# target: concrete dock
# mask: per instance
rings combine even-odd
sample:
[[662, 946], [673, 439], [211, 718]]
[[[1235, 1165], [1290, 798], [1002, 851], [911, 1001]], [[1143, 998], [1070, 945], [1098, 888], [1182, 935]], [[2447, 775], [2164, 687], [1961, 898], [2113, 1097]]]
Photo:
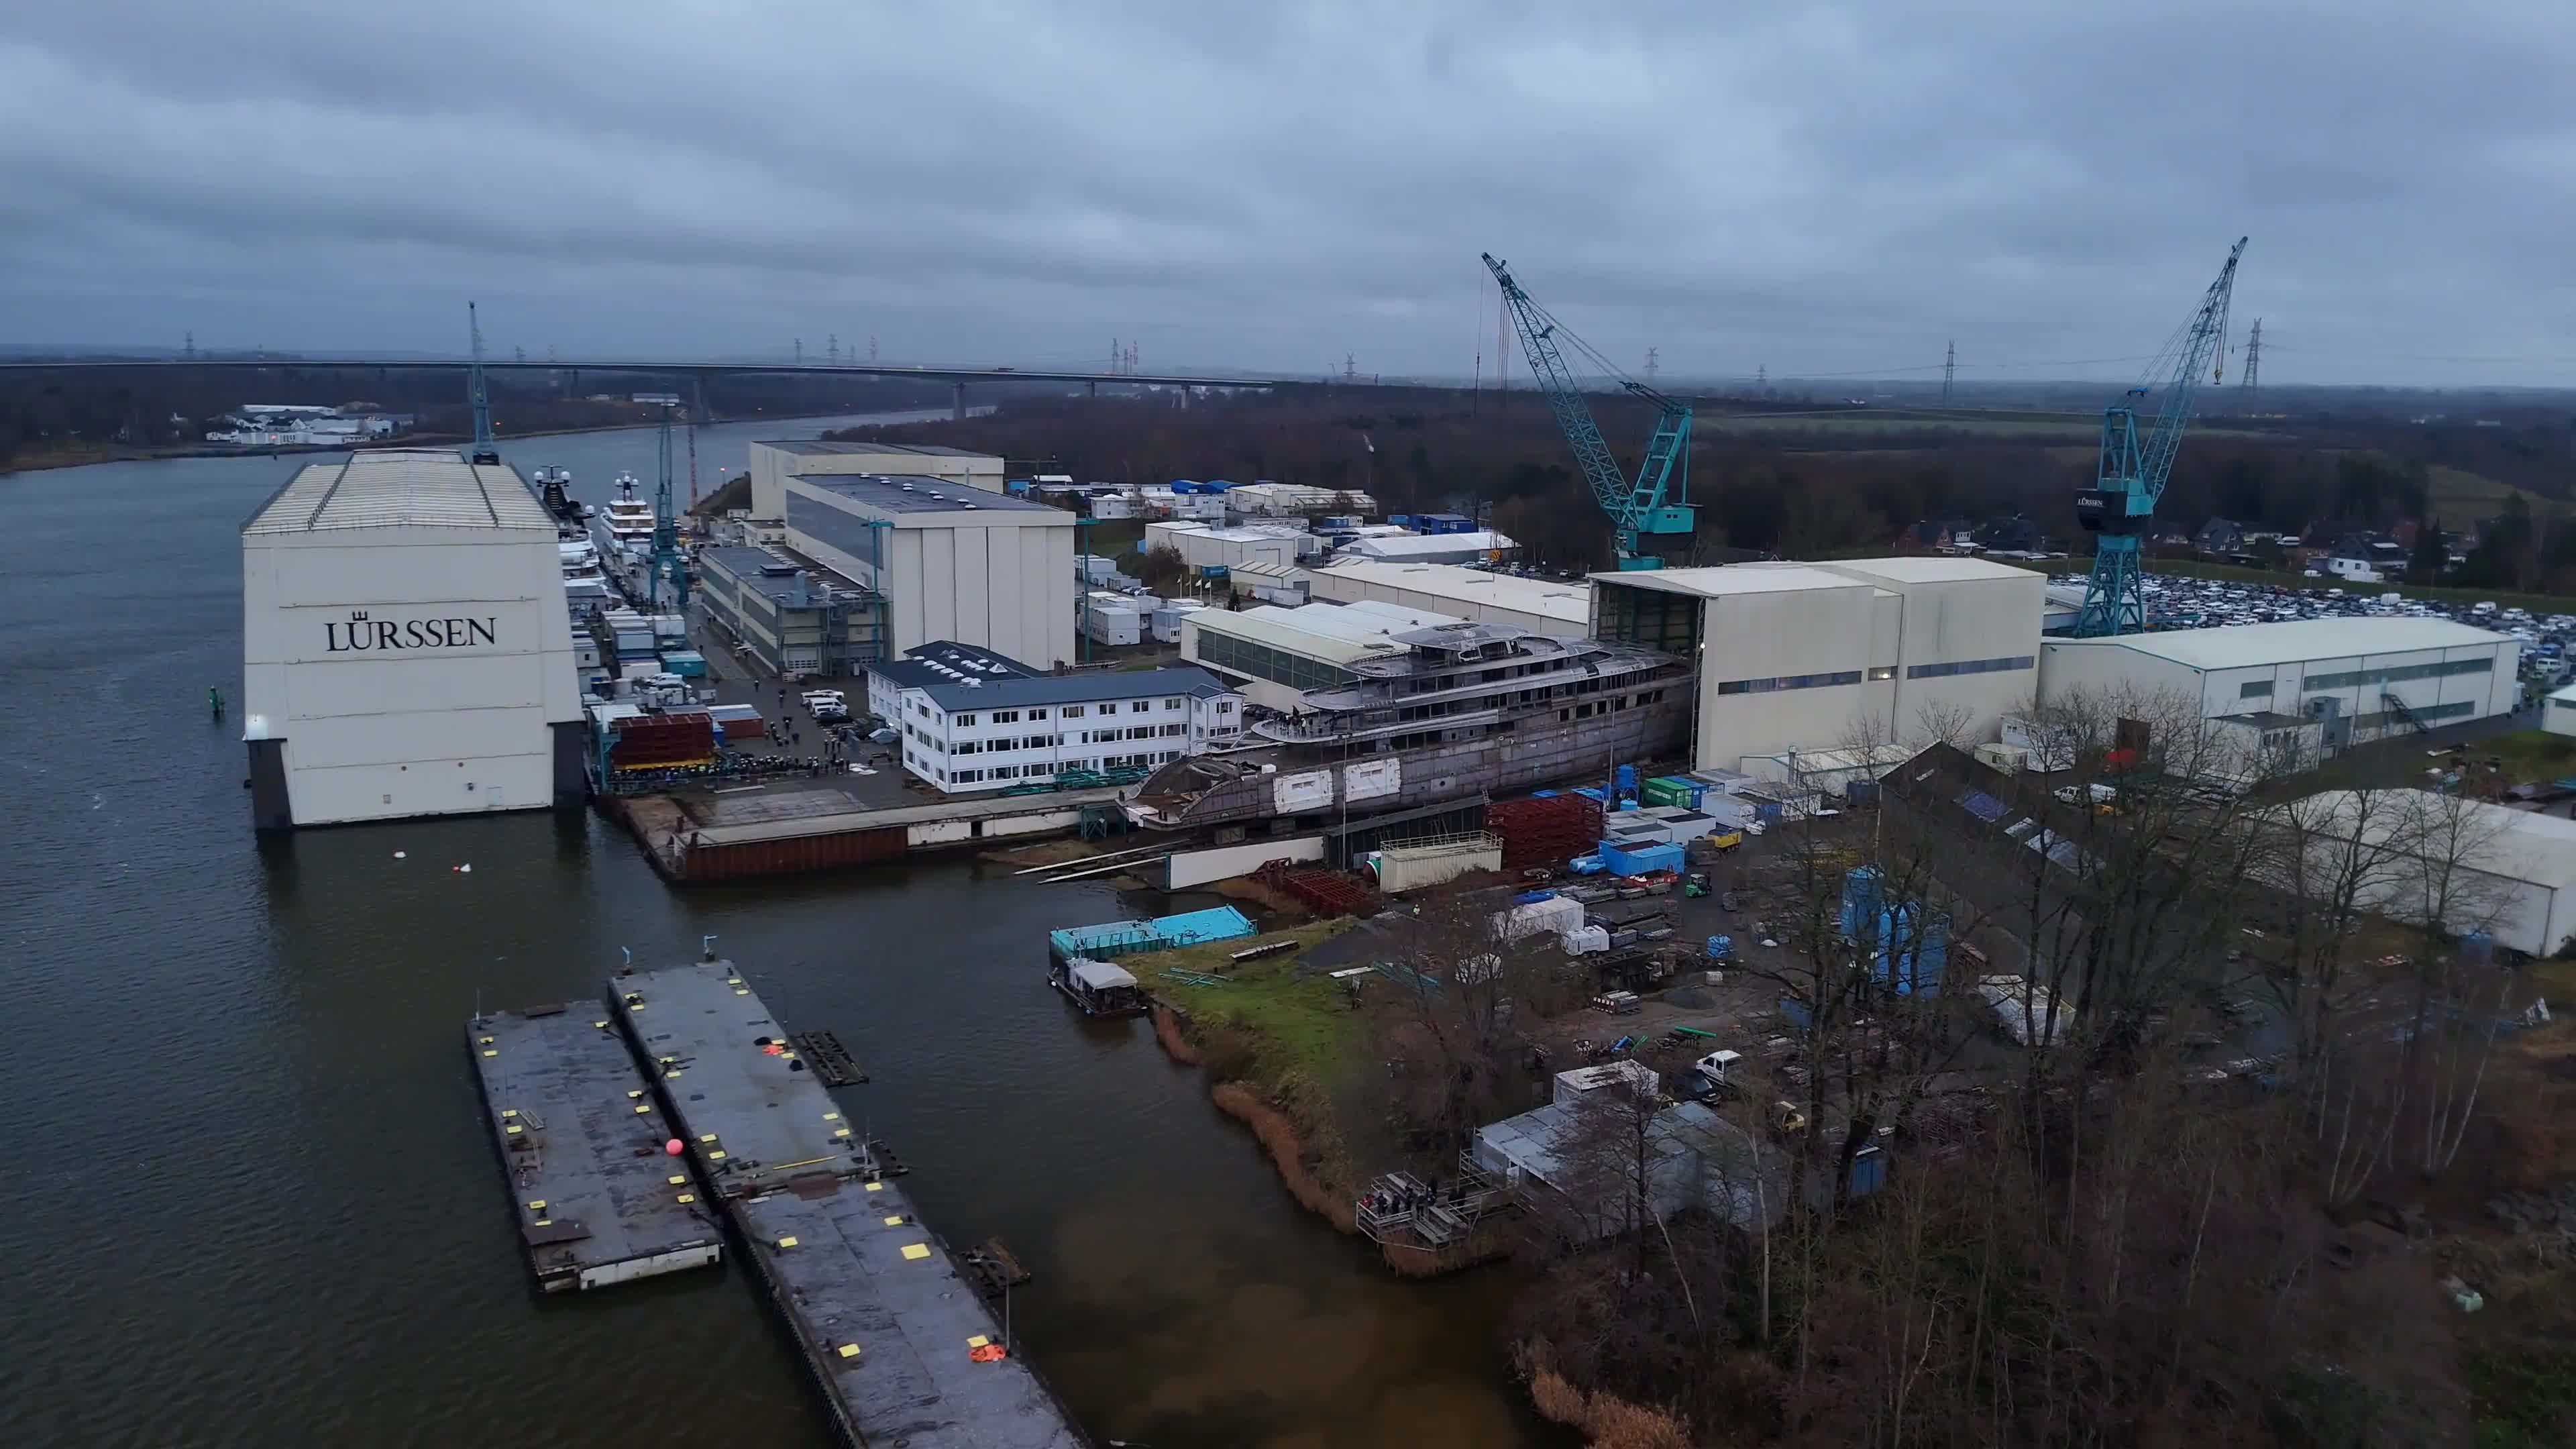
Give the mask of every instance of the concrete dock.
[[911, 1204], [731, 963], [715, 960], [677, 968], [620, 974], [609, 981], [611, 1012], [637, 1055], [658, 1071], [656, 1094], [700, 1179], [724, 1206], [842, 1437], [853, 1445], [915, 1449], [1082, 1449], [1088, 1442], [1036, 1371], [1015, 1354], [945, 1242], [920, 1222]]
[[665, 1155], [669, 1133], [630, 1052], [598, 1002], [487, 1014], [469, 1021], [468, 1038], [522, 1239], [543, 1290], [587, 1289], [716, 1263], [722, 1255], [723, 1225], [680, 1159]]

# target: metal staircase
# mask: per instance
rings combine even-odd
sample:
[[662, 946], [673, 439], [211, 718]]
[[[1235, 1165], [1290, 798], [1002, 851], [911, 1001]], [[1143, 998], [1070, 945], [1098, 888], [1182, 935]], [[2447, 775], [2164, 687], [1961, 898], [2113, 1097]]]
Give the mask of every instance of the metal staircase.
[[2391, 690], [2383, 688], [2382, 695], [2383, 707], [2388, 718], [2419, 735], [2429, 733], [2430, 727], [2404, 700]]

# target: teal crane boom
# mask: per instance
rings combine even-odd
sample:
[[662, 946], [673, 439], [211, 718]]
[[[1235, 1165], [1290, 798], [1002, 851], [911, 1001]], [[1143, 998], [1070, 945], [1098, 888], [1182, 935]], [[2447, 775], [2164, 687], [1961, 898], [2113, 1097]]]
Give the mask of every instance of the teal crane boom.
[[671, 421], [672, 405], [666, 403], [660, 410], [658, 473], [654, 505], [654, 528], [651, 567], [651, 589], [656, 605], [664, 604], [685, 616], [688, 600], [687, 570], [680, 552], [675, 508], [673, 440]]
[[[1692, 416], [1690, 406], [1624, 374], [1543, 309], [1518, 284], [1505, 264], [1488, 253], [1481, 257], [1497, 281], [1529, 361], [1588, 484], [1611, 525], [1617, 566], [1622, 569], [1661, 568], [1663, 560], [1644, 547], [1645, 536], [1688, 536], [1696, 530], [1696, 508], [1687, 501], [1688, 461]], [[1559, 341], [1571, 344], [1632, 394], [1657, 406], [1658, 420], [1640, 467], [1632, 480], [1619, 465], [1582, 395]]]
[[2224, 364], [2224, 340], [2233, 282], [2247, 238], [2239, 237], [2193, 315], [2148, 372], [2150, 379], [2169, 364], [2154, 418], [2143, 441], [2139, 435], [2136, 403], [2151, 391], [2146, 385], [2131, 388], [2121, 402], [2105, 409], [2100, 439], [2096, 486], [2077, 496], [2077, 517], [2083, 528], [2097, 535], [2094, 565], [2072, 634], [2081, 638], [2143, 632], [2147, 626], [2141, 575], [2141, 540], [2149, 530], [2191, 415], [2204, 370], [2217, 382]]
[[469, 325], [471, 352], [469, 399], [474, 437], [468, 461], [480, 465], [497, 465], [500, 461], [490, 413], [489, 399], [483, 363], [483, 342], [475, 303], [469, 301]]

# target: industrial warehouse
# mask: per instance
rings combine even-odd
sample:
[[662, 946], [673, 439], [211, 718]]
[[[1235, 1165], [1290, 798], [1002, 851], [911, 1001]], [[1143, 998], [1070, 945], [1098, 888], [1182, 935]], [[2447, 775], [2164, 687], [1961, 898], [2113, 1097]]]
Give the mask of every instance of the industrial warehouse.
[[261, 829], [579, 804], [585, 788], [574, 652], [554, 523], [515, 469], [468, 463], [448, 449], [370, 451], [302, 468], [242, 529], [244, 635], [243, 718], [254, 819]]

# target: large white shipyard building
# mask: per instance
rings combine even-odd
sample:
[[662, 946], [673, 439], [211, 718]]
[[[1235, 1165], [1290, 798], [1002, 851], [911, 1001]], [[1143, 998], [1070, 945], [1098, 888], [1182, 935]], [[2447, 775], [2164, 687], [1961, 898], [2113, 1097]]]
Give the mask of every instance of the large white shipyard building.
[[2510, 713], [2519, 701], [2519, 643], [2511, 637], [2443, 619], [2340, 617], [2205, 629], [2161, 631], [2092, 639], [2049, 639], [2041, 650], [2040, 695], [2049, 706], [2071, 705], [2083, 694], [2142, 702], [2151, 696], [2177, 699], [2209, 720], [2288, 716], [2318, 724], [2325, 753], [2390, 734]]
[[574, 657], [555, 524], [513, 468], [470, 465], [449, 449], [390, 449], [305, 467], [246, 524], [242, 532], [245, 669], [241, 699], [255, 823], [261, 829], [580, 804], [585, 787]]
[[1066, 511], [932, 477], [799, 474], [783, 482], [787, 547], [883, 599], [879, 656], [891, 658], [933, 641], [956, 641], [1045, 667], [1075, 662], [1076, 597], [1064, 583], [1074, 573], [1075, 517]]
[[748, 450], [752, 497], [751, 515], [755, 520], [776, 521], [786, 518], [786, 480], [801, 475], [900, 475], [931, 478], [988, 493], [1005, 492], [1004, 459], [936, 445], [808, 440], [753, 442]]
[[1853, 746], [1906, 746], [1932, 736], [1977, 741], [1993, 739], [2004, 715], [2027, 704], [2035, 690], [2045, 579], [2036, 573], [1972, 559], [1908, 557], [1811, 563], [1764, 563], [1596, 574], [1591, 633], [1602, 640], [1640, 645], [1696, 661], [1699, 678], [1693, 757], [1698, 768], [1736, 770], [1786, 754], [1838, 754]]

